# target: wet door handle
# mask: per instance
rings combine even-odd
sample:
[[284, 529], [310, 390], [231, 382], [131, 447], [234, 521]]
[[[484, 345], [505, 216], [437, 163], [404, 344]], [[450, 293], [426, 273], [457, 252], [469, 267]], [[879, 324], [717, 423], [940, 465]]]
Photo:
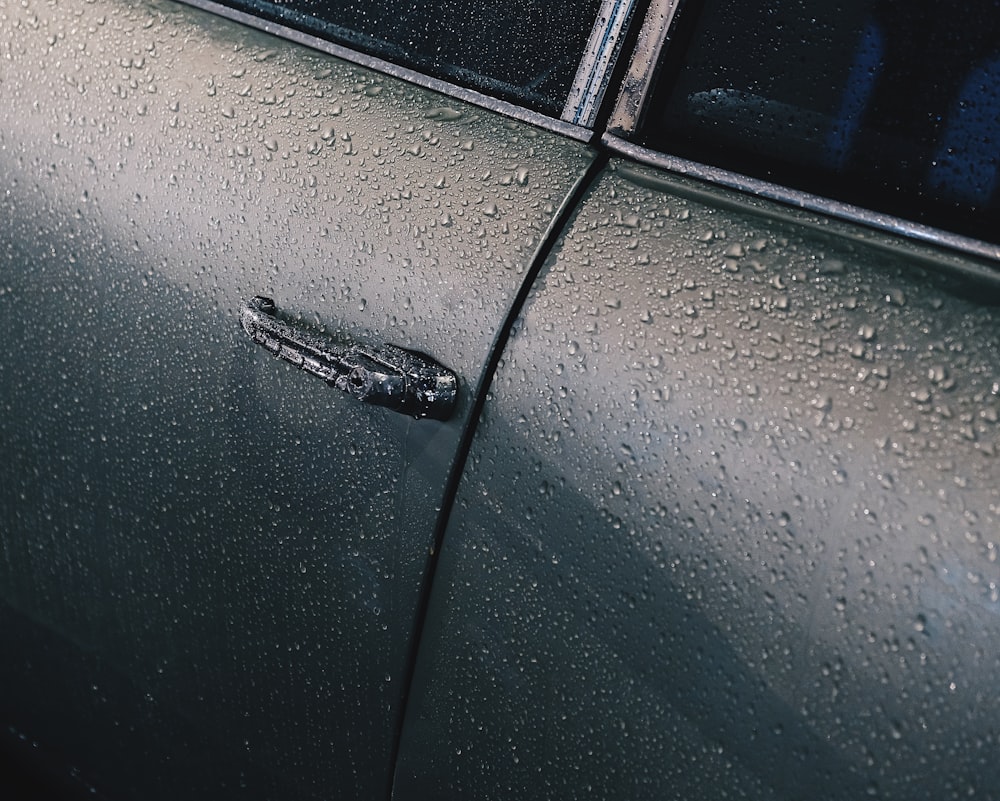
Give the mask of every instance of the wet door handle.
[[240, 308], [240, 324], [254, 342], [281, 358], [360, 400], [418, 418], [448, 420], [457, 401], [457, 379], [454, 373], [423, 354], [390, 345], [371, 348], [356, 344], [338, 344], [315, 332], [278, 318], [274, 301], [268, 297], [257, 296], [242, 302]]

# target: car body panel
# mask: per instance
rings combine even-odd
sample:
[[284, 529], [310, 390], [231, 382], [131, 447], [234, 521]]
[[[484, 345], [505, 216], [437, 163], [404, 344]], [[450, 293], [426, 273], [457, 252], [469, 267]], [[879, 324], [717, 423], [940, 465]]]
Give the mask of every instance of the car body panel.
[[995, 753], [1000, 608], [998, 447], [1000, 408], [1000, 309], [947, 271], [948, 256], [927, 247], [615, 159], [584, 199], [533, 288], [493, 381], [445, 535], [408, 711], [397, 778], [397, 798], [519, 797], [930, 799], [988, 795], [999, 779]]
[[[70, 2], [57, 7], [31, 2], [0, 6], [0, 201], [5, 227], [0, 255], [0, 380], [4, 384], [0, 436], [7, 454], [0, 480], [0, 621], [4, 638], [18, 644], [0, 664], [3, 732], [26, 739], [79, 773], [81, 782], [113, 797], [377, 797], [386, 793], [423, 584], [448, 476], [496, 335], [558, 211], [595, 156], [587, 146], [176, 3]], [[333, 338], [373, 346], [389, 343], [427, 353], [459, 374], [460, 405], [449, 422], [419, 421], [360, 403], [276, 359], [252, 343], [239, 327], [239, 303], [257, 293], [273, 297], [280, 312]]]

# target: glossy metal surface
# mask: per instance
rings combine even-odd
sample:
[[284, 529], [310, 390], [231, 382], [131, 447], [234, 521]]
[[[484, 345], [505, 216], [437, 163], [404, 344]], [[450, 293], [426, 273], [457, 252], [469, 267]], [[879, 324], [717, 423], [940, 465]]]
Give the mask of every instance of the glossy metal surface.
[[603, 0], [562, 113], [562, 119], [577, 125], [593, 127], [611, 79], [619, 53], [630, 23], [635, 0]]
[[[962, 276], [995, 292], [1000, 286], [1000, 249], [997, 245], [831, 199], [725, 170], [660, 153], [607, 134], [602, 140], [614, 153], [634, 161], [657, 167], [674, 174], [737, 190], [745, 195], [740, 202], [761, 207], [770, 217], [781, 217], [811, 228], [829, 229], [838, 227], [829, 218], [860, 224], [874, 230], [869, 234], [854, 226], [841, 226], [846, 235], [856, 238], [868, 238], [883, 242], [882, 246], [906, 255], [920, 263], [937, 262], [945, 272]], [[937, 245], [952, 253], [926, 249], [922, 243]], [[721, 196], [709, 189], [703, 194], [708, 198]], [[769, 201], [779, 201], [785, 209], [775, 207]], [[900, 235], [888, 238], [882, 232]]]
[[995, 754], [1000, 607], [998, 450], [1000, 446], [1000, 310], [936, 263], [937, 256], [864, 231], [804, 224], [733, 193], [618, 162], [594, 187], [543, 271], [493, 383], [444, 543], [403, 744], [397, 797], [712, 799], [944, 799], [989, 796], [1000, 780]]
[[385, 795], [422, 582], [446, 480], [470, 406], [462, 399], [449, 422], [417, 421], [339, 395], [250, 345], [238, 322], [240, 300], [264, 292], [301, 325], [367, 346], [387, 342], [436, 356], [461, 378], [460, 398], [474, 394], [496, 333], [551, 221], [592, 157], [582, 145], [182, 5], [70, 2], [0, 4], [0, 340], [0, 437], [6, 453], [0, 473], [0, 637], [0, 733], [33, 742], [102, 793], [123, 798], [371, 798]]
[[608, 122], [610, 132], [626, 138], [637, 130], [648, 97], [654, 85], [656, 67], [663, 49], [667, 44], [671, 26], [682, 0], [650, 0], [638, 39], [629, 63], [629, 68], [623, 82], [615, 108]]

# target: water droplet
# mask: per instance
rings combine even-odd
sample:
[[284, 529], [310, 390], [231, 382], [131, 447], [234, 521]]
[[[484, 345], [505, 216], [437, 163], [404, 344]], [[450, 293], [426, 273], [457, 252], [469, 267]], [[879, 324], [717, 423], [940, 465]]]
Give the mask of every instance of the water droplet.
[[459, 119], [463, 116], [462, 112], [456, 109], [444, 107], [439, 107], [428, 110], [425, 114], [425, 118], [429, 119], [448, 122], [455, 121]]
[[885, 300], [889, 305], [901, 307], [905, 305], [906, 301], [904, 293], [898, 289], [890, 289], [885, 296]]

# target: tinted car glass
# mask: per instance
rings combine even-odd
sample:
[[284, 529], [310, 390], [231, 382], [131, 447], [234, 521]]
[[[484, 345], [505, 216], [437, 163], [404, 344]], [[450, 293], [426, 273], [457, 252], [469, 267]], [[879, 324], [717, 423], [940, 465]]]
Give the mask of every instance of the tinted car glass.
[[831, 4], [814, 0], [781, 0], [777, 2], [712, 0], [686, 3], [680, 11], [642, 135], [645, 145], [674, 154], [992, 242], [999, 242], [998, 139], [1000, 135], [1000, 2], [981, 0], [943, 9], [938, 3], [885, 0]]
[[460, 0], [371, 0], [361, 3], [344, 0], [292, 0], [278, 3], [244, 0], [227, 4], [430, 74], [556, 116], [561, 111], [600, 4], [598, 0], [514, 0], [502, 3]]

